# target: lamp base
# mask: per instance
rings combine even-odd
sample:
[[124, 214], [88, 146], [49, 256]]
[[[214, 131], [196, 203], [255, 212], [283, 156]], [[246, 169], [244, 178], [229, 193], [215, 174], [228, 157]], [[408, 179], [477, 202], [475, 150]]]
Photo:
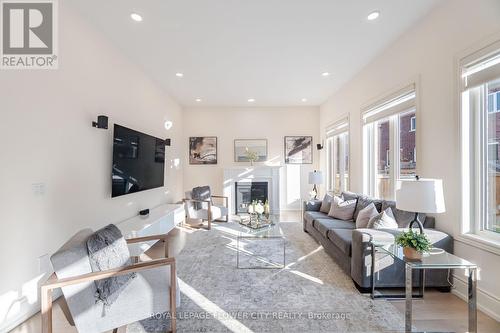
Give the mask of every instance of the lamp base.
[[313, 185], [313, 190], [312, 190], [314, 193], [314, 198], [312, 199], [317, 200], [317, 195], [318, 193], [316, 184]]
[[409, 229], [411, 229], [413, 228], [413, 224], [417, 223], [420, 233], [420, 234], [424, 234], [424, 229], [422, 224], [418, 219], [418, 213], [415, 213], [414, 218], [410, 223], [409, 225]]

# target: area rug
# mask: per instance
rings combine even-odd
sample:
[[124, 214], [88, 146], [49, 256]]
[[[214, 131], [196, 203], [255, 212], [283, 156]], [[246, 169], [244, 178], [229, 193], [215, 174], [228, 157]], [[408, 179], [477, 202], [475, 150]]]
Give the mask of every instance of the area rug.
[[[181, 294], [181, 305], [178, 309], [177, 332], [397, 332], [404, 331], [403, 315], [386, 300], [372, 300], [366, 295], [360, 294], [351, 280], [310, 236], [302, 231], [302, 224], [295, 222], [281, 222], [280, 226], [286, 238], [286, 267], [281, 269], [240, 269], [236, 267], [237, 236], [240, 229], [236, 222], [214, 224], [210, 231], [200, 229], [189, 233], [184, 247], [180, 255], [176, 256]], [[282, 258], [282, 244], [280, 239], [258, 241], [241, 241], [239, 245], [242, 255], [240, 264], [251, 265], [279, 263]], [[155, 317], [129, 326], [126, 332], [159, 332], [168, 328], [168, 315], [159, 314]]]

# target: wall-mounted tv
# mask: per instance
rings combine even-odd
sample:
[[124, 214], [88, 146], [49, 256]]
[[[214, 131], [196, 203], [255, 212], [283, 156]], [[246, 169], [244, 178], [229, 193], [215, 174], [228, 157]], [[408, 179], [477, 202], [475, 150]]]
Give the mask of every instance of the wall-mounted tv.
[[113, 149], [112, 186], [112, 197], [114, 197], [164, 186], [165, 145], [164, 140], [115, 124], [114, 126]]

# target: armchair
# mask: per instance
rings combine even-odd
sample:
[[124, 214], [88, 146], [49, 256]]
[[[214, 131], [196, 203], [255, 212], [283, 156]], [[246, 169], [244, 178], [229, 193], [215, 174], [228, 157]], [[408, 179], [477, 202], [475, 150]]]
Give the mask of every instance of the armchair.
[[[207, 229], [210, 230], [212, 221], [218, 221], [229, 222], [228, 197], [217, 195], [211, 195], [210, 199], [202, 200], [197, 200], [192, 198], [192, 191], [186, 191], [185, 194], [186, 198], [183, 199], [186, 215], [188, 219], [207, 220]], [[212, 198], [223, 199], [223, 205], [214, 205]], [[194, 203], [201, 203], [201, 208], [197, 210]], [[221, 220], [222, 217], [225, 217], [225, 220]]]
[[[170, 312], [171, 322], [171, 332], [176, 332], [176, 307], [180, 305], [180, 294], [177, 286], [176, 263], [174, 258], [165, 258], [136, 263], [126, 266], [99, 272], [92, 272], [87, 249], [86, 241], [93, 231], [89, 229], [79, 231], [50, 258], [55, 272], [41, 287], [42, 327], [42, 333], [52, 333], [52, 290], [62, 288], [65, 303], [62, 307], [68, 321], [81, 332], [94, 333], [112, 330], [116, 333], [118, 328], [137, 321], [148, 318], [152, 315], [159, 313]], [[117, 300], [111, 305], [103, 308], [103, 304], [97, 303], [95, 298], [96, 288], [94, 281], [120, 275], [128, 274], [133, 272], [137, 274], [121, 292]], [[163, 235], [156, 236], [148, 236], [146, 240], [157, 239], [162, 239]], [[143, 239], [128, 239], [127, 243], [143, 241]]]

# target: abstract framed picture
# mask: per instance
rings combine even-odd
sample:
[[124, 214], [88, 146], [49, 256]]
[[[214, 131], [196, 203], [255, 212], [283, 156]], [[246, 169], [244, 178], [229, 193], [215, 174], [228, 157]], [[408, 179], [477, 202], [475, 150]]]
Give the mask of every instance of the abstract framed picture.
[[312, 149], [313, 140], [312, 136], [284, 136], [284, 145], [285, 163], [290, 164], [312, 164], [313, 160], [313, 147]]
[[213, 165], [217, 164], [217, 137], [208, 136], [206, 137], [189, 137], [189, 164], [194, 165]]
[[267, 139], [234, 139], [234, 162], [249, 162], [251, 157], [255, 157], [255, 162], [262, 162], [267, 161]]

